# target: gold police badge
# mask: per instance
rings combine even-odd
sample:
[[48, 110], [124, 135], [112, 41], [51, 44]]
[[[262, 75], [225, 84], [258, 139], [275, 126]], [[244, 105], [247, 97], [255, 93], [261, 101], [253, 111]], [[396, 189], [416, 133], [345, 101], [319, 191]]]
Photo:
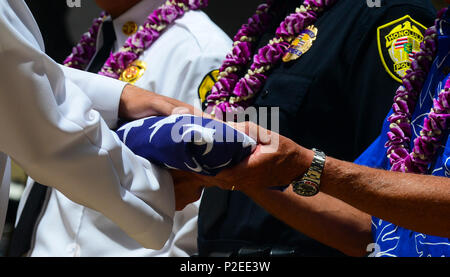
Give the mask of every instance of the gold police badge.
[[214, 84], [218, 81], [219, 71], [220, 70], [214, 70], [210, 72], [203, 78], [203, 79], [198, 89], [198, 95], [201, 101], [203, 110], [205, 110], [207, 104], [206, 99], [210, 93]]
[[119, 79], [122, 81], [127, 82], [131, 84], [133, 84], [142, 77], [147, 67], [147, 65], [145, 62], [137, 60], [128, 66], [122, 73]]
[[293, 61], [299, 58], [308, 51], [312, 46], [317, 37], [318, 29], [313, 26], [309, 26], [296, 37], [287, 50], [282, 60], [285, 62]]
[[129, 21], [125, 23], [122, 28], [122, 31], [125, 35], [130, 36], [136, 33], [138, 29], [138, 25], [134, 22], [133, 21]]
[[387, 72], [398, 82], [402, 82], [401, 78], [406, 75], [406, 71], [411, 68], [411, 63], [415, 53], [417, 53], [420, 49], [420, 44], [424, 39], [424, 34], [427, 28], [407, 15], [403, 17], [379, 27], [377, 31], [378, 48], [381, 60]]

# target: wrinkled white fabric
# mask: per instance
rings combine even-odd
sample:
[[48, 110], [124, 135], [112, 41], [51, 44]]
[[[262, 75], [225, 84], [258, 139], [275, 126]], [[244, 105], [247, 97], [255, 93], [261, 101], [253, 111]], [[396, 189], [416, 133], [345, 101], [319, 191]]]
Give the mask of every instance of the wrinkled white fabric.
[[[135, 155], [123, 145], [94, 108], [96, 106], [85, 92], [71, 80], [66, 78], [62, 69], [44, 53], [44, 46], [37, 25], [23, 0], [0, 0], [0, 59], [2, 63], [0, 71], [0, 151], [11, 157], [32, 177], [39, 182], [53, 187], [74, 201], [100, 212], [111, 220], [131, 237], [145, 247], [158, 249], [162, 248], [171, 234], [175, 207], [173, 186], [170, 174]], [[6, 173], [8, 162], [4, 155], [0, 156], [0, 173]], [[1, 191], [3, 204], [6, 198], [4, 194], [7, 181], [3, 178]], [[97, 78], [92, 74], [85, 74], [86, 78]]]

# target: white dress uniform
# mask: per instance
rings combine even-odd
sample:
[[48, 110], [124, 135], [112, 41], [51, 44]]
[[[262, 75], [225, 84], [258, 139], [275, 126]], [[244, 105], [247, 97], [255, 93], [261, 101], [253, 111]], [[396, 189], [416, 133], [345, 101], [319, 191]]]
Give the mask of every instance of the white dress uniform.
[[[31, 176], [41, 183], [54, 187], [76, 202], [101, 212], [134, 239], [146, 247], [158, 249], [162, 248], [172, 232], [175, 205], [172, 178], [168, 172], [135, 155], [123, 144], [102, 118], [99, 111], [104, 110], [104, 117], [112, 116], [117, 112], [120, 94], [125, 84], [120, 82], [89, 73], [79, 72], [87, 82], [83, 88], [95, 88], [96, 93], [103, 93], [103, 98], [83, 89], [64, 75], [64, 70], [44, 53], [43, 41], [37, 25], [23, 0], [0, 0], [0, 91], [0, 171], [2, 175], [1, 194], [1, 225], [3, 225], [8, 186], [9, 160], [7, 156], [11, 157]], [[53, 235], [59, 234], [62, 230], [55, 228]], [[98, 98], [108, 99], [96, 104]]]
[[[170, 237], [162, 249], [158, 250], [146, 249], [119, 228], [116, 224], [100, 213], [72, 202], [57, 190], [52, 189], [49, 196], [47, 205], [37, 226], [30, 256], [135, 256], [165, 257], [182, 256], [189, 256], [197, 253], [197, 220], [199, 205], [199, 201], [189, 205], [182, 211], [175, 213], [173, 228]], [[162, 34], [156, 42], [140, 56], [139, 61], [144, 61], [148, 67], [143, 75], [134, 85], [186, 102], [200, 109], [200, 101], [198, 95], [198, 87], [207, 73], [218, 68], [231, 47], [232, 42], [224, 32], [219, 28], [202, 11], [189, 11]], [[119, 17], [112, 20], [117, 40], [115, 50], [122, 46], [128, 37], [122, 30], [125, 24], [135, 23], [139, 26], [143, 24], [150, 13], [164, 2], [164, 0], [143, 0]], [[141, 190], [142, 195], [152, 194], [152, 188]], [[97, 51], [102, 45], [102, 35], [98, 35]], [[167, 198], [161, 198], [160, 202], [166, 202]]]

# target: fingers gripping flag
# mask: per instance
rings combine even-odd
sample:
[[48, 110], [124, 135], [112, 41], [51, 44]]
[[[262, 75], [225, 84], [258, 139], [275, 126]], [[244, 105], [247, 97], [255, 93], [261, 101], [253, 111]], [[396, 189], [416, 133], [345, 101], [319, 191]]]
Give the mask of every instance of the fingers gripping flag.
[[224, 123], [215, 120], [189, 115], [173, 115], [166, 117], [150, 117], [130, 122], [120, 127], [116, 132], [121, 140], [136, 154], [167, 169], [175, 169], [194, 172], [200, 174], [213, 176], [217, 174], [223, 169], [238, 164], [252, 153], [256, 146], [256, 142], [248, 136]]

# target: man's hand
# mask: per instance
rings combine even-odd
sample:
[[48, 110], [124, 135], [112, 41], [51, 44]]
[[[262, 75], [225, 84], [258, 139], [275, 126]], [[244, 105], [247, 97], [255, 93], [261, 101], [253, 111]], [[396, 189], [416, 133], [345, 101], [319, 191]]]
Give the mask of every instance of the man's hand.
[[314, 153], [298, 145], [291, 140], [278, 134], [269, 131], [250, 122], [243, 123], [227, 123], [240, 131], [245, 133], [258, 142], [258, 146], [252, 155], [235, 167], [224, 170], [214, 177], [188, 172], [173, 170], [171, 172], [174, 181], [176, 200], [176, 209], [181, 210], [188, 204], [198, 200], [204, 187], [216, 186], [228, 190], [239, 190], [251, 196], [258, 192], [271, 187], [288, 185], [297, 177], [305, 173], [311, 163]]
[[203, 185], [201, 177], [199, 174], [177, 170], [171, 170], [170, 172], [172, 176], [174, 184], [175, 195], [176, 205], [176, 210], [179, 211], [183, 209], [187, 205], [196, 201], [200, 199], [203, 189]]
[[119, 117], [128, 120], [134, 120], [151, 116], [167, 116], [173, 114], [178, 114], [182, 113], [187, 114], [193, 114], [201, 116], [204, 113], [190, 105], [172, 98], [166, 97], [140, 88], [132, 85], [126, 85], [123, 90], [120, 101], [119, 108]]
[[253, 138], [258, 144], [256, 149], [252, 155], [238, 165], [232, 168], [224, 170], [214, 177], [200, 176], [201, 182], [206, 186], [217, 186], [228, 190], [232, 189], [242, 191], [247, 194], [254, 193], [261, 189], [276, 186], [281, 186], [288, 185], [297, 177], [305, 173], [312, 161], [314, 153], [298, 145], [291, 140], [278, 134], [269, 131], [250, 122], [228, 124]]

